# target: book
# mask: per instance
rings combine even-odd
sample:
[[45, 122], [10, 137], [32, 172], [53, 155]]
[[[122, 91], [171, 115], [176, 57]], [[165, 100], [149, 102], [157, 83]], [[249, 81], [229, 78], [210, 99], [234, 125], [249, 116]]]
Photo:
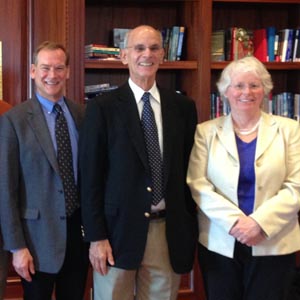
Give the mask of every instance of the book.
[[85, 46], [85, 51], [93, 49], [101, 48], [108, 47], [106, 46], [108, 45], [104, 44], [91, 43], [86, 45]]
[[177, 46], [176, 60], [180, 60], [182, 55], [183, 43], [184, 39], [185, 31], [186, 30], [184, 26], [180, 26], [179, 30], [179, 34]]
[[212, 32], [211, 41], [211, 61], [224, 61], [225, 59], [225, 30], [221, 30], [223, 29], [219, 30], [216, 30]]
[[169, 27], [163, 27], [165, 28], [161, 29], [161, 32], [163, 40], [164, 56], [164, 60], [168, 60], [169, 44], [170, 40], [171, 30]]
[[276, 28], [272, 26], [268, 27], [267, 28], [267, 47], [268, 51], [267, 57], [267, 61], [271, 62], [275, 61], [275, 44]]
[[110, 87], [110, 83], [101, 83], [101, 84], [85, 85], [84, 89], [85, 93], [93, 92], [97, 92], [103, 89]]
[[279, 30], [279, 55], [281, 63], [286, 61], [286, 56], [288, 43], [289, 29], [285, 28], [287, 29], [283, 29]]
[[173, 26], [171, 32], [170, 40], [169, 44], [168, 55], [168, 60], [170, 61], [174, 61], [176, 60], [177, 48], [178, 44], [179, 34], [180, 27], [178, 26]]
[[294, 93], [294, 119], [298, 121], [300, 121], [300, 94], [296, 93], [295, 95]]
[[292, 61], [292, 57], [293, 55], [292, 50], [293, 52], [294, 35], [294, 30], [292, 29], [288, 29], [288, 37], [286, 53], [285, 61], [288, 62], [288, 61]]
[[225, 29], [225, 60], [228, 61], [232, 60], [232, 28], [229, 28]]
[[275, 35], [274, 51], [274, 58], [276, 62], [279, 62], [280, 61], [279, 48], [279, 35], [277, 32]]
[[87, 101], [92, 99], [103, 94], [115, 89], [119, 87], [116, 85], [112, 85], [109, 83], [104, 83], [102, 84], [89, 85], [85, 86], [85, 99], [86, 103]]
[[85, 53], [101, 53], [114, 54], [118, 54], [120, 53], [120, 49], [115, 47], [95, 47], [85, 46]]
[[266, 62], [267, 61], [268, 53], [267, 36], [267, 32], [265, 28], [260, 28], [262, 29], [257, 29], [253, 30], [253, 34], [254, 56], [262, 62]]
[[292, 57], [292, 61], [297, 62], [295, 61], [300, 61], [300, 46], [299, 42], [300, 30], [298, 27], [296, 30], [295, 28], [294, 36], [293, 53]]

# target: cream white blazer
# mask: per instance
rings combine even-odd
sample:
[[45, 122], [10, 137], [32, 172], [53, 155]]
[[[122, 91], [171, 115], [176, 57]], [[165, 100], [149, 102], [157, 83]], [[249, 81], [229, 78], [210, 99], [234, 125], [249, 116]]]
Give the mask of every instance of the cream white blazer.
[[[298, 220], [300, 184], [300, 126], [296, 121], [283, 117], [270, 115], [263, 113], [258, 133], [255, 160], [255, 167], [256, 181], [254, 211], [250, 216], [259, 224], [267, 235], [267, 239], [251, 249], [254, 256], [287, 254], [292, 253], [300, 249], [300, 232]], [[198, 206], [199, 242], [210, 250], [228, 257], [233, 257], [235, 240], [228, 232], [243, 213], [238, 206], [237, 191], [240, 166], [231, 116], [229, 115], [198, 124], [195, 134], [195, 139], [190, 158], [187, 178], [187, 182], [191, 190], [193, 198]]]

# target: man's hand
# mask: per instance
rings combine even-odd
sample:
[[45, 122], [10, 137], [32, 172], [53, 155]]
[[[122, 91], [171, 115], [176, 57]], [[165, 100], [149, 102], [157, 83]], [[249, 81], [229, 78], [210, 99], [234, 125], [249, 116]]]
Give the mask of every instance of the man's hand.
[[110, 265], [114, 265], [114, 259], [112, 254], [112, 250], [109, 242], [106, 238], [106, 240], [104, 240], [93, 242], [90, 243], [89, 255], [90, 261], [95, 271], [99, 272], [102, 275], [106, 275], [108, 271], [107, 265], [107, 261]]
[[262, 229], [258, 223], [252, 218], [247, 216], [241, 216], [235, 224], [231, 229], [229, 233], [231, 235], [237, 239], [240, 243], [245, 244], [248, 246], [252, 246], [256, 245], [265, 239], [265, 235]]
[[30, 282], [32, 281], [31, 274], [35, 274], [35, 269], [33, 261], [33, 258], [30, 253], [28, 249], [29, 248], [23, 248], [17, 250], [13, 252], [13, 258], [12, 263], [15, 270], [21, 277]]

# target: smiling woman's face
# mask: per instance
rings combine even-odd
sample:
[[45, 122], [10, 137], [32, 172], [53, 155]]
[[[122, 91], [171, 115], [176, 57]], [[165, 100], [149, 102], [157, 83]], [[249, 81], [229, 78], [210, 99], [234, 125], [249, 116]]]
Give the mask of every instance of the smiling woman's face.
[[259, 111], [264, 97], [264, 89], [261, 81], [259, 77], [251, 72], [240, 72], [237, 74], [233, 74], [231, 78], [231, 83], [227, 89], [225, 95], [229, 102], [232, 111], [236, 113], [248, 111]]

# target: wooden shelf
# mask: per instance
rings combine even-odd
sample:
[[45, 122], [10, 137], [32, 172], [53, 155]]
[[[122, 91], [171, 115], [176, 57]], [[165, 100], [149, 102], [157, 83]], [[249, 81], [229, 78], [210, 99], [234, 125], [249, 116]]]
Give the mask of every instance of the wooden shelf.
[[[265, 62], [264, 64], [268, 70], [300, 70], [300, 62]], [[212, 62], [211, 65], [211, 69], [214, 70], [221, 70], [225, 68], [230, 62], [229, 61], [225, 61], [223, 62]]]
[[[127, 69], [127, 66], [122, 64], [122, 62], [118, 60], [85, 60], [85, 69]], [[187, 69], [192, 70], [196, 70], [198, 66], [197, 61], [165, 61], [160, 67], [160, 69], [173, 69], [182, 70]]]
[[300, 0], [283, 0], [285, 1], [279, 0], [252, 0], [248, 1], [244, 0], [229, 0], [231, 1], [225, 0], [211, 0], [214, 2], [221, 2], [228, 3], [232, 2], [233, 3], [271, 3], [269, 4], [276, 3], [285, 4], [289, 4], [293, 3], [300, 4]]

